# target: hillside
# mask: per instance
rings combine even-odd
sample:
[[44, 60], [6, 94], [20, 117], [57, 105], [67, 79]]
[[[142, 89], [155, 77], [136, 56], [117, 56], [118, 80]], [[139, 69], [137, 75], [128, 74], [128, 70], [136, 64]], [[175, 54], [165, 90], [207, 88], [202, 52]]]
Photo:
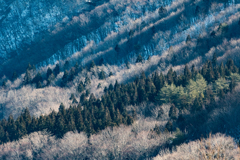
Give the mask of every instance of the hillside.
[[[239, 153], [238, 145], [240, 136], [239, 121], [240, 66], [240, 2], [232, 0], [168, 0], [149, 0], [98, 1], [66, 0], [59, 1], [49, 0], [0, 0], [0, 109], [0, 154], [2, 159], [177, 159], [202, 159], [213, 152], [216, 159], [238, 159]], [[209, 146], [209, 143], [218, 143], [219, 146]], [[185, 151], [188, 147], [192, 151]]]

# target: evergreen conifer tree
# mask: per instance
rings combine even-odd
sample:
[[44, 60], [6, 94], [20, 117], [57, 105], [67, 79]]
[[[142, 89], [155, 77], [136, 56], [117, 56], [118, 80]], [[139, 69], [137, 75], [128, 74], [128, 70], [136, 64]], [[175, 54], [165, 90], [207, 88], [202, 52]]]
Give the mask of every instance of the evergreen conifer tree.
[[17, 73], [18, 72], [14, 71], [12, 77], [12, 81], [16, 80], [18, 76], [17, 77]]
[[57, 76], [60, 72], [60, 67], [59, 63], [57, 64], [56, 65], [53, 71], [54, 75]]
[[47, 72], [47, 78], [53, 73], [52, 69], [48, 67]]
[[139, 54], [137, 58], [136, 63], [142, 63], [143, 61], [143, 59], [141, 55]]
[[42, 88], [42, 85], [40, 81], [39, 81], [36, 86], [36, 88]]
[[62, 86], [65, 86], [66, 85], [68, 81], [68, 77], [69, 75], [67, 69], [66, 71], [65, 69], [64, 74], [62, 78]]
[[27, 69], [24, 77], [23, 84], [25, 84], [25, 85], [30, 83], [32, 79], [31, 76], [30, 71]]
[[44, 116], [42, 114], [38, 120], [38, 124], [37, 129], [41, 131], [45, 129], [46, 129], [46, 117]]
[[56, 121], [54, 127], [54, 134], [57, 136], [55, 137], [62, 138], [65, 133], [66, 133], [66, 129], [65, 122], [63, 117], [59, 112], [58, 115], [56, 117]]
[[217, 63], [217, 59], [216, 52], [215, 52], [212, 59], [212, 63], [213, 67], [216, 67]]
[[79, 108], [76, 113], [78, 114], [75, 115], [76, 119], [75, 122], [76, 120], [76, 128], [78, 132], [84, 131], [86, 129], [85, 126], [82, 116], [81, 110]]
[[85, 87], [91, 84], [91, 81], [89, 77], [87, 76], [85, 79], [84, 85]]
[[42, 76], [40, 72], [38, 72], [36, 76], [33, 78], [32, 83], [36, 83], [37, 84], [40, 80], [40, 83], [43, 79]]
[[99, 75], [99, 79], [103, 80], [104, 79], [106, 78], [104, 71], [102, 70]]
[[30, 124], [28, 128], [28, 134], [33, 132], [37, 131], [37, 129], [38, 123], [37, 118], [36, 118], [33, 116]]
[[220, 71], [220, 76], [223, 78], [225, 78], [225, 68], [223, 64], [223, 62], [221, 62], [220, 69], [219, 73]]
[[164, 114], [164, 111], [162, 107], [160, 107], [158, 111], [158, 115], [157, 119], [161, 119]]
[[0, 144], [4, 143], [5, 139], [4, 141], [5, 136], [5, 132], [3, 127], [2, 126], [1, 124], [0, 126]]
[[166, 125], [166, 129], [169, 131], [173, 131], [173, 125], [171, 121], [168, 121]]
[[90, 69], [95, 67], [96, 66], [94, 62], [95, 61], [91, 61], [90, 65]]
[[84, 85], [82, 81], [81, 81], [78, 86], [77, 90], [80, 94], [83, 90], [84, 92], [85, 87], [84, 89]]
[[10, 115], [8, 119], [7, 125], [6, 128], [6, 132], [10, 133], [9, 134], [9, 136], [8, 136], [10, 140], [15, 140], [16, 138], [17, 127], [14, 120], [12, 115]]
[[186, 39], [186, 42], [187, 44], [191, 42], [192, 40], [189, 34]]
[[116, 123], [119, 127], [120, 123], [121, 125], [123, 121], [122, 119], [122, 115], [120, 113], [119, 109], [117, 109], [116, 116]]
[[233, 79], [231, 79], [231, 81], [229, 85], [230, 92], [234, 91], [233, 90], [237, 85], [235, 80]]
[[176, 120], [178, 117], [178, 110], [173, 103], [172, 105], [171, 103], [171, 107], [169, 113], [169, 117], [172, 119]]

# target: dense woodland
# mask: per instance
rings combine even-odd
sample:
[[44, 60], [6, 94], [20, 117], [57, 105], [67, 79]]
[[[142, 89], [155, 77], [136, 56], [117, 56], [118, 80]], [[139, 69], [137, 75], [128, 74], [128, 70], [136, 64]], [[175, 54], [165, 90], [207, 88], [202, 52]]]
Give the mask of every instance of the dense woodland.
[[[189, 110], [193, 114], [204, 109], [210, 111], [214, 109], [214, 106], [216, 97], [223, 98], [227, 92], [231, 92], [240, 80], [239, 69], [236, 65], [235, 67], [233, 60], [229, 59], [225, 65], [222, 62], [219, 67], [216, 63], [216, 55], [214, 55], [212, 60], [206, 62], [200, 70], [196, 70], [194, 65], [189, 68], [186, 64], [182, 75], [178, 75], [170, 68], [166, 75], [155, 73], [150, 76], [146, 77], [144, 72], [131, 83], [125, 84], [120, 84], [116, 81], [115, 85], [111, 84], [103, 89], [105, 93], [100, 99], [96, 99], [93, 93], [90, 94], [88, 90], [84, 91], [84, 87], [91, 83], [88, 77], [85, 78], [85, 82], [80, 82], [76, 90], [83, 93], [78, 101], [73, 94], [71, 95], [72, 105], [67, 110], [63, 104], [61, 104], [58, 112], [52, 111], [52, 113], [48, 115], [42, 115], [38, 118], [29, 116], [31, 115], [27, 108], [15, 121], [11, 115], [6, 119], [1, 120], [0, 131], [0, 135], [1, 143], [5, 143], [9, 141], [17, 140], [22, 137], [33, 132], [46, 130], [60, 139], [66, 133], [70, 131], [86, 132], [89, 137], [93, 134], [102, 130], [109, 126], [118, 126], [122, 124], [131, 125], [136, 117], [136, 110], [127, 111], [125, 106], [132, 105], [138, 105], [144, 102], [152, 102], [161, 105], [167, 103], [172, 103], [169, 113], [169, 117], [172, 119], [166, 124], [166, 128], [169, 132], [175, 130], [172, 123], [183, 115], [185, 110]], [[159, 118], [163, 113], [163, 109], [159, 109], [158, 113]], [[106, 77], [103, 71], [99, 77], [103, 79]], [[35, 83], [39, 74], [31, 81]], [[159, 132], [159, 128], [155, 127], [154, 131]], [[141, 57], [138, 57], [137, 62], [141, 62]], [[62, 83], [64, 84], [66, 78], [62, 78]], [[48, 75], [51, 73], [48, 69]]]
[[0, 0], [0, 57], [0, 159], [110, 159], [154, 159], [158, 160], [179, 159], [240, 159], [240, 116], [240, 98], [240, 9], [239, 0], [156, 0], [147, 1], [141, 0], [120, 0], [98, 1], [64, 0], [60, 1], [50, 0]]

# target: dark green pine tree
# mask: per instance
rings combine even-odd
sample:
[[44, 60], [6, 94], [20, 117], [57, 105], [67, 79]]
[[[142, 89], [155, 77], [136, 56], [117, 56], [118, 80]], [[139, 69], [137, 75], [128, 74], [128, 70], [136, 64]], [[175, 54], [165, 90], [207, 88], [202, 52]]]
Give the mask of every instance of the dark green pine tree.
[[212, 89], [208, 87], [205, 91], [204, 94], [205, 103], [206, 102], [210, 100], [210, 99], [214, 97], [214, 95]]
[[200, 98], [198, 96], [194, 101], [192, 109], [194, 112], [199, 111], [202, 109], [202, 102]]
[[81, 81], [78, 86], [77, 91], [80, 93], [85, 90], [83, 82]]
[[98, 119], [103, 119], [104, 114], [105, 112], [105, 108], [102, 102], [101, 102], [99, 110], [98, 108], [99, 111], [96, 117]]
[[99, 79], [102, 79], [100, 80], [106, 79], [105, 73], [102, 69], [101, 72], [99, 74]]
[[45, 128], [46, 130], [46, 117], [42, 115], [38, 118], [38, 124], [37, 129], [40, 131], [44, 130]]
[[225, 65], [225, 74], [226, 76], [230, 76], [231, 74], [231, 70], [229, 69], [227, 65]]
[[117, 80], [116, 81], [114, 87], [114, 91], [117, 91], [120, 87], [120, 86]]
[[223, 63], [222, 61], [219, 69], [220, 75], [222, 78], [225, 78], [225, 68], [223, 64]]
[[42, 85], [40, 81], [39, 81], [36, 86], [36, 88], [39, 88], [37, 89], [42, 88]]
[[143, 59], [141, 55], [139, 54], [136, 60], [136, 63], [142, 63], [143, 61]]
[[30, 125], [32, 120], [29, 109], [28, 110], [28, 106], [24, 111], [22, 115], [21, 115], [23, 119], [27, 130], [29, 130]]
[[54, 134], [55, 134], [57, 138], [62, 138], [63, 136], [66, 132], [66, 127], [65, 123], [64, 118], [60, 112], [59, 112], [57, 116], [56, 117], [56, 121], [54, 127]]
[[212, 59], [212, 63], [213, 67], [216, 67], [217, 65], [217, 57], [216, 52], [215, 52]]
[[34, 69], [33, 68], [29, 62], [28, 65], [26, 69], [30, 71], [30, 70]]
[[2, 88], [6, 88], [6, 82], [5, 79], [2, 83]]
[[6, 130], [5, 135], [4, 142], [9, 142], [10, 140], [9, 134]]
[[94, 126], [93, 127], [92, 119], [89, 113], [89, 111], [87, 116], [88, 118], [89, 119], [85, 119], [86, 131], [88, 139], [92, 134], [94, 134], [95, 133]]
[[74, 66], [75, 70], [75, 74], [76, 76], [79, 70], [79, 65], [77, 61]]
[[68, 117], [66, 122], [67, 126], [66, 125], [67, 129], [66, 128], [67, 131], [65, 132], [70, 131], [75, 131], [76, 129], [75, 120], [73, 119], [75, 119], [73, 115], [74, 114], [70, 114], [70, 113], [67, 115]]
[[162, 106], [161, 106], [158, 111], [158, 115], [157, 119], [161, 119], [162, 118], [164, 114], [164, 110], [163, 110]]
[[49, 67], [48, 66], [47, 73], [47, 80], [49, 77], [53, 72], [51, 68]]
[[111, 91], [112, 90], [114, 90], [114, 86], [111, 84], [110, 84], [108, 89]]
[[160, 135], [161, 131], [159, 125], [158, 127], [156, 123], [155, 126], [153, 130], [154, 131], [155, 131], [157, 135]]
[[20, 122], [18, 119], [15, 123], [17, 128], [16, 133], [16, 139], [20, 139], [21, 138], [25, 135], [27, 134], [27, 130], [24, 122]]
[[32, 83], [36, 83], [37, 84], [40, 80], [40, 83], [43, 79], [42, 76], [40, 72], [38, 72], [36, 76], [33, 78]]
[[168, 121], [166, 125], [166, 129], [169, 131], [173, 131], [173, 125], [171, 121]]
[[186, 63], [184, 70], [184, 73], [183, 86], [186, 86], [191, 78], [191, 73]]
[[218, 95], [220, 98], [221, 99], [223, 99], [225, 95], [224, 91], [222, 90], [224, 89], [221, 89]]
[[127, 115], [126, 120], [127, 118], [126, 123], [127, 125], [131, 125], [134, 121], [133, 117], [129, 115]]
[[171, 103], [171, 107], [169, 113], [169, 117], [172, 119], [176, 120], [178, 117], [178, 110], [173, 103], [172, 105]]
[[193, 64], [191, 70], [191, 74], [193, 79], [197, 74], [197, 71], [194, 64]]
[[72, 67], [69, 74], [68, 81], [73, 81], [74, 77], [76, 74], [75, 67]]
[[85, 103], [87, 100], [86, 94], [84, 93], [82, 93], [80, 97], [80, 102], [82, 105], [85, 104]]
[[[205, 78], [208, 83], [210, 83], [214, 82], [215, 78], [214, 72], [212, 68], [212, 66], [210, 65], [207, 70], [206, 77], [207, 78]], [[211, 64], [211, 62], [209, 63]]]
[[125, 94], [122, 95], [122, 101], [124, 105], [126, 105], [130, 104], [130, 97], [128, 93], [126, 91]]
[[65, 69], [64, 74], [62, 78], [62, 86], [65, 86], [67, 84], [68, 80], [68, 78], [69, 74], [67, 70], [66, 71]]
[[174, 82], [173, 79], [173, 71], [172, 66], [168, 71], [166, 79], [167, 79], [167, 83], [170, 85]]
[[113, 73], [111, 71], [109, 74], [109, 77], [113, 76]]
[[82, 110], [78, 109], [75, 115], [76, 128], [78, 132], [80, 132], [86, 130], [82, 115], [81, 111]]
[[7, 125], [6, 128], [6, 132], [8, 132], [9, 136], [8, 136], [11, 141], [14, 140], [16, 140], [16, 137], [17, 127], [14, 120], [12, 115], [10, 115], [8, 119]]
[[75, 96], [74, 96], [72, 100], [73, 105], [74, 104], [77, 104], [78, 102]]
[[90, 66], [89, 71], [92, 67], [93, 68], [96, 66], [93, 60], [92, 60], [90, 64]]
[[72, 92], [71, 95], [69, 99], [69, 100], [73, 100], [75, 97], [75, 96]]
[[37, 128], [38, 126], [38, 119], [33, 116], [31, 122], [30, 126], [28, 128], [28, 134], [29, 134], [38, 130]]
[[64, 118], [66, 114], [66, 110], [64, 104], [62, 102], [59, 107], [59, 112], [63, 117]]
[[112, 121], [115, 122], [116, 120], [116, 113], [114, 104], [111, 102], [110, 103], [109, 110]]
[[191, 42], [192, 40], [189, 34], [186, 39], [186, 42], [187, 44]]
[[48, 77], [47, 81], [47, 85], [50, 85], [52, 82], [53, 80], [54, 82], [55, 76], [53, 73]]
[[94, 94], [92, 93], [91, 92], [89, 99], [89, 101], [91, 104], [97, 101], [97, 100]]
[[178, 84], [178, 79], [176, 71], [174, 71], [172, 75], [173, 79], [173, 83], [176, 85]]
[[202, 68], [201, 72], [202, 76], [206, 79], [206, 75], [208, 70], [208, 67], [206, 63], [205, 63]]
[[118, 126], [123, 123], [123, 118], [119, 110], [120, 109], [117, 109], [116, 116], [116, 121], [115, 122]]
[[156, 75], [154, 78], [154, 84], [156, 88], [157, 92], [161, 90], [161, 89], [164, 85], [164, 80], [165, 82], [163, 74], [161, 72], [160, 76]]
[[56, 120], [57, 113], [54, 111], [53, 110], [49, 116], [47, 116], [46, 121], [47, 130], [53, 133], [54, 133], [54, 127]]
[[3, 127], [2, 126], [1, 124], [0, 126], [0, 144], [3, 144], [5, 141], [5, 132]]
[[23, 84], [25, 85], [31, 83], [32, 78], [31, 77], [30, 71], [27, 69], [24, 77]]
[[17, 73], [18, 72], [14, 71], [12, 77], [12, 81], [16, 80], [18, 76], [17, 77]]
[[219, 79], [221, 76], [220, 72], [219, 71], [219, 67], [217, 66], [215, 66], [213, 71], [214, 71], [215, 80]]
[[236, 81], [233, 79], [231, 79], [231, 81], [229, 85], [230, 92], [234, 91], [233, 90], [237, 85]]
[[137, 118], [137, 113], [135, 109], [133, 109], [132, 112], [132, 116], [133, 120], [136, 120]]
[[105, 127], [109, 126], [113, 126], [111, 117], [108, 107], [106, 107], [105, 110], [103, 117], [103, 123]]
[[150, 78], [147, 78], [146, 83], [146, 88], [145, 86], [146, 94], [147, 96], [149, 101], [153, 102], [155, 99], [154, 98], [156, 94], [156, 88], [154, 84]]
[[60, 72], [60, 65], [58, 64], [57, 63], [53, 71], [54, 75], [57, 76]]
[[234, 66], [234, 61], [232, 59], [228, 59], [228, 62], [227, 60], [226, 65], [229, 71], [233, 73], [235, 66], [234, 68], [235, 64]]
[[85, 87], [91, 84], [91, 81], [89, 77], [88, 76], [85, 78], [84, 87]]
[[64, 64], [64, 70], [68, 70], [69, 68], [69, 66], [70, 64], [68, 60], [66, 60]]
[[147, 100], [147, 96], [145, 90], [146, 89], [142, 87], [140, 88], [139, 86], [138, 91], [138, 101], [139, 103], [143, 102]]

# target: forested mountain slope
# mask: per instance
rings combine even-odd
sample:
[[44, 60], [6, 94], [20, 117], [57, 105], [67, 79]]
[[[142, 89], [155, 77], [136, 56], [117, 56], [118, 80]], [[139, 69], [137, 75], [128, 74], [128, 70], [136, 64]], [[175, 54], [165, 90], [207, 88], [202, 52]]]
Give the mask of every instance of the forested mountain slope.
[[[158, 1], [132, 0], [89, 1], [73, 0], [51, 1], [43, 0], [0, 0], [0, 99], [0, 154], [2, 159], [134, 159], [173, 159], [186, 152], [185, 148], [191, 147], [193, 151], [183, 155], [195, 154], [188, 159], [201, 159], [210, 155], [208, 148], [212, 148], [214, 153], [213, 157], [220, 159], [224, 156], [231, 159], [237, 159], [240, 134], [239, 125], [239, 110], [240, 56], [240, 5], [238, 1], [196, 0], [162, 0]], [[209, 145], [210, 142], [219, 142], [224, 151]], [[199, 138], [208, 138], [210, 133], [217, 135], [200, 142]]]

